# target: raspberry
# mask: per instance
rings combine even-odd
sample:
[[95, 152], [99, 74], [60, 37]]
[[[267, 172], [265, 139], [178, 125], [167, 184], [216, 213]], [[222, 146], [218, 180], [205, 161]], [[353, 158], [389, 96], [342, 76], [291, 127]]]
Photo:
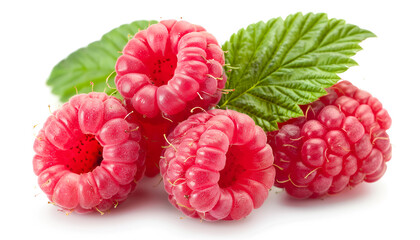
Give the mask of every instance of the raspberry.
[[184, 21], [166, 20], [151, 26], [146, 30], [140, 31], [128, 42], [123, 51], [123, 55], [117, 60], [116, 67], [117, 76], [115, 82], [118, 90], [125, 99], [126, 104], [139, 114], [131, 114], [130, 118], [142, 127], [146, 150], [146, 176], [152, 177], [159, 173], [158, 165], [162, 148], [165, 143], [164, 134], [168, 134], [170, 129], [191, 115], [191, 109], [198, 108], [208, 109], [217, 104], [221, 97], [221, 92], [226, 82], [226, 76], [223, 70], [224, 60], [224, 55], [216, 39], [203, 28]]
[[144, 146], [145, 152], [145, 164], [146, 168], [145, 172], [145, 176], [149, 177], [153, 177], [159, 174], [159, 164], [162, 148], [166, 143], [165, 139], [163, 135], [169, 132], [175, 125], [175, 123], [169, 121], [161, 116], [157, 116], [153, 118], [147, 118], [142, 115], [138, 114], [128, 102], [127, 105], [127, 109], [130, 113], [126, 118], [129, 122], [133, 122], [138, 124], [141, 128], [142, 140], [142, 146]]
[[169, 195], [169, 199], [172, 204], [188, 216], [212, 221], [221, 219], [228, 220], [236, 220], [246, 217], [255, 208], [259, 208], [268, 196], [268, 191], [274, 183], [275, 170], [273, 166], [273, 155], [271, 147], [267, 143], [267, 137], [263, 130], [247, 115], [230, 110], [210, 110], [210, 111], [193, 115], [178, 125], [172, 132], [168, 138], [168, 145], [160, 161], [160, 169], [166, 191]]
[[33, 159], [33, 169], [38, 178], [39, 185], [42, 190], [54, 204], [66, 210], [83, 213], [95, 210], [101, 213], [124, 201], [135, 188], [135, 182], [141, 179], [144, 173], [144, 155], [139, 143], [141, 137], [137, 125], [127, 122], [124, 118], [128, 113], [119, 100], [104, 93], [93, 93], [81, 94], [73, 97], [49, 117], [40, 131], [34, 143], [34, 150], [36, 154]]
[[168, 116], [181, 115], [181, 121], [188, 117], [190, 109], [197, 107], [206, 109], [217, 104], [221, 97], [221, 91], [224, 87], [227, 78], [223, 71], [224, 59], [224, 54], [216, 39], [203, 28], [184, 21], [166, 20], [151, 26], [144, 30], [138, 32], [127, 44], [123, 50], [123, 55], [118, 58], [116, 65], [116, 76], [115, 81], [117, 89], [126, 100], [131, 103], [136, 111], [150, 119], [163, 114]]
[[301, 107], [306, 116], [293, 119], [279, 125], [279, 131], [269, 133], [269, 143], [274, 149], [276, 172], [276, 179], [275, 186], [285, 189], [288, 194], [297, 198], [315, 198], [330, 194], [335, 194], [341, 192], [348, 186], [355, 186], [362, 182], [375, 182], [383, 176], [387, 167], [386, 162], [390, 160], [392, 151], [389, 137], [386, 131], [391, 126], [391, 118], [378, 100], [370, 94], [357, 88], [347, 81], [341, 81], [327, 90], [329, 94], [312, 103]]

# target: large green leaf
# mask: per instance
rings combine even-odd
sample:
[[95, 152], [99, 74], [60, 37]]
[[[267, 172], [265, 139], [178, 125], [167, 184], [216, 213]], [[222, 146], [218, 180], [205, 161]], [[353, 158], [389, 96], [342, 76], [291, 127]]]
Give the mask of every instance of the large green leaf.
[[311, 13], [307, 14], [298, 13], [289, 16], [284, 20], [280, 18], [271, 19], [267, 22], [258, 22], [238, 31], [222, 46], [225, 51], [228, 81], [225, 88], [236, 90], [224, 96], [218, 105], [222, 108], [233, 109], [247, 114], [253, 118], [264, 130], [269, 131], [277, 129], [277, 122], [282, 122], [292, 117], [296, 117], [304, 115], [298, 105], [310, 103], [326, 93], [325, 89], [335, 83], [341, 78], [336, 74], [346, 71], [349, 67], [357, 64], [351, 57], [361, 50], [359, 43], [366, 38], [375, 36], [372, 32], [360, 28], [354, 25], [346, 24], [344, 20], [328, 19], [327, 15], [322, 13], [318, 14]]
[[[101, 39], [90, 44], [86, 47], [79, 49], [71, 54], [65, 59], [58, 63], [53, 69], [47, 81], [47, 85], [51, 85], [53, 93], [59, 96], [61, 101], [65, 102], [76, 93], [76, 87], [79, 93], [86, 93], [92, 91], [92, 81], [95, 91], [105, 91], [109, 94], [115, 90], [107, 88], [106, 81], [107, 77], [114, 71], [116, 61], [130, 37], [137, 33], [140, 29], [142, 30], [153, 24], [158, 22], [142, 20], [120, 26], [103, 35]], [[112, 88], [114, 86], [113, 76], [108, 81]]]

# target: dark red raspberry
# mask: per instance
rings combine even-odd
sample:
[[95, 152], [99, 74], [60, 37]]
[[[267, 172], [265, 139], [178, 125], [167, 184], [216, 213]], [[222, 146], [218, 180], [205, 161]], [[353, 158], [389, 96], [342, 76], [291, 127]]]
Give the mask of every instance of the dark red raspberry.
[[183, 120], [188, 117], [190, 109], [197, 107], [208, 108], [217, 104], [221, 97], [221, 91], [224, 87], [226, 79], [223, 69], [224, 61], [224, 54], [216, 39], [203, 28], [185, 21], [165, 20], [151, 26], [144, 30], [138, 32], [127, 44], [123, 50], [123, 55], [118, 58], [116, 65], [117, 76], [115, 82], [118, 90], [125, 99], [130, 102], [136, 111], [150, 119], [163, 114], [172, 116], [177, 114], [181, 115]]
[[49, 117], [35, 140], [34, 147], [36, 154], [33, 159], [33, 169], [38, 178], [39, 185], [42, 190], [54, 204], [66, 210], [83, 213], [95, 210], [101, 213], [123, 202], [134, 189], [137, 181], [141, 179], [144, 173], [144, 153], [140, 146], [141, 135], [137, 125], [126, 121], [127, 111], [119, 100], [104, 93], [93, 93], [87, 94], [81, 94], [73, 97]]
[[279, 125], [280, 130], [268, 134], [270, 138], [269, 142], [274, 150], [276, 173], [276, 179], [275, 186], [286, 189], [287, 193], [296, 198], [313, 198], [320, 197], [326, 194], [335, 194], [341, 192], [348, 186], [354, 186], [362, 182], [374, 182], [381, 178], [387, 169], [386, 162], [390, 160], [392, 150], [389, 137], [386, 131], [391, 125], [391, 118], [380, 102], [370, 94], [357, 88], [347, 81], [341, 81], [327, 90], [327, 95], [312, 103], [301, 107], [306, 116], [293, 119]]
[[228, 220], [236, 220], [246, 217], [255, 208], [259, 208], [268, 196], [268, 191], [273, 184], [275, 172], [273, 165], [273, 155], [271, 147], [267, 143], [267, 137], [263, 130], [247, 115], [230, 110], [211, 110], [207, 112], [193, 115], [178, 125], [168, 138], [169, 143], [160, 162], [160, 168], [165, 188], [169, 195], [170, 202], [188, 216], [212, 221], [221, 219]]
[[159, 163], [161, 154], [163, 149], [162, 146], [167, 145], [163, 134], [167, 134], [172, 129], [176, 126], [176, 122], [172, 122], [159, 115], [153, 118], [148, 118], [143, 115], [138, 114], [128, 102], [127, 105], [127, 109], [130, 113], [126, 118], [129, 122], [133, 122], [140, 125], [142, 137], [141, 145], [145, 148], [145, 162], [146, 167], [145, 176], [149, 177], [153, 177], [159, 174]]

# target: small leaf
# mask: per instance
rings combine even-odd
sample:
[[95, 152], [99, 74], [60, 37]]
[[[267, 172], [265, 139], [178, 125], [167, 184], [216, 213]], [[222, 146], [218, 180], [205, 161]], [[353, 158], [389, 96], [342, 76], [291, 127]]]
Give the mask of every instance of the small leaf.
[[292, 117], [304, 115], [299, 106], [312, 102], [326, 93], [325, 88], [329, 87], [340, 79], [337, 74], [346, 71], [350, 66], [358, 65], [351, 57], [361, 50], [359, 43], [366, 38], [376, 36], [369, 31], [336, 19], [328, 19], [327, 15], [322, 13], [318, 14], [310, 13], [305, 15], [298, 13], [288, 16], [285, 21], [281, 18], [270, 19], [267, 23], [261, 22], [249, 25], [246, 29], [241, 29], [224, 44], [228, 81], [226, 85], [226, 89], [236, 89], [232, 93], [223, 96], [218, 105], [222, 108], [233, 109], [250, 115], [265, 131], [277, 130], [277, 123], [285, 121]]
[[47, 81], [47, 85], [52, 86], [52, 92], [60, 97], [61, 102], [67, 101], [70, 97], [76, 94], [76, 88], [78, 93], [86, 93], [92, 91], [92, 83], [94, 91], [105, 91], [109, 94], [116, 91], [107, 86], [106, 80], [109, 75], [108, 84], [115, 89], [113, 72], [117, 58], [121, 55], [120, 53], [128, 41], [130, 37], [134, 36], [139, 30], [145, 29], [152, 24], [158, 23], [155, 21], [140, 20], [127, 24], [121, 26], [110, 31], [102, 36], [101, 40], [93, 42], [86, 47], [79, 49], [71, 54], [65, 59], [58, 63], [53, 69]]

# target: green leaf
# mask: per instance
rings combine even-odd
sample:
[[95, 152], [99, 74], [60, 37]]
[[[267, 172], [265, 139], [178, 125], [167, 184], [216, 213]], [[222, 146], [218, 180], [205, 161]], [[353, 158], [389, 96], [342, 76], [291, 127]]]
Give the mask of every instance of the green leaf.
[[[135, 21], [129, 24], [122, 25], [103, 35], [100, 40], [90, 43], [87, 47], [81, 48], [71, 54], [65, 59], [58, 63], [53, 69], [47, 81], [47, 85], [52, 86], [52, 92], [60, 97], [61, 102], [67, 101], [70, 97], [76, 94], [76, 88], [79, 93], [92, 92], [92, 84], [95, 91], [106, 91], [109, 95], [116, 90], [107, 86], [106, 80], [114, 71], [117, 58], [121, 55], [120, 53], [128, 41], [130, 37], [135, 35], [141, 29], [145, 29], [152, 24], [158, 23], [154, 21], [139, 20], [141, 21]], [[115, 88], [113, 77], [109, 77], [108, 84], [113, 88]]]
[[375, 36], [372, 32], [360, 28], [354, 25], [346, 24], [344, 20], [328, 19], [327, 15], [322, 13], [316, 14], [312, 13], [306, 14], [299, 13], [289, 16], [284, 20], [280, 18], [271, 19], [267, 22], [258, 22], [238, 31], [223, 45], [223, 49], [227, 52], [225, 56], [228, 80], [226, 84], [226, 89], [234, 89], [235, 91], [223, 96], [219, 103], [219, 107], [236, 110], [250, 115], [258, 125], [267, 131], [277, 130], [277, 122], [282, 122], [294, 117], [303, 116], [300, 106], [314, 101], [326, 93], [325, 89], [337, 82], [341, 78], [336, 74], [346, 71], [350, 66], [358, 65], [351, 57], [362, 49], [359, 44], [364, 39]]

